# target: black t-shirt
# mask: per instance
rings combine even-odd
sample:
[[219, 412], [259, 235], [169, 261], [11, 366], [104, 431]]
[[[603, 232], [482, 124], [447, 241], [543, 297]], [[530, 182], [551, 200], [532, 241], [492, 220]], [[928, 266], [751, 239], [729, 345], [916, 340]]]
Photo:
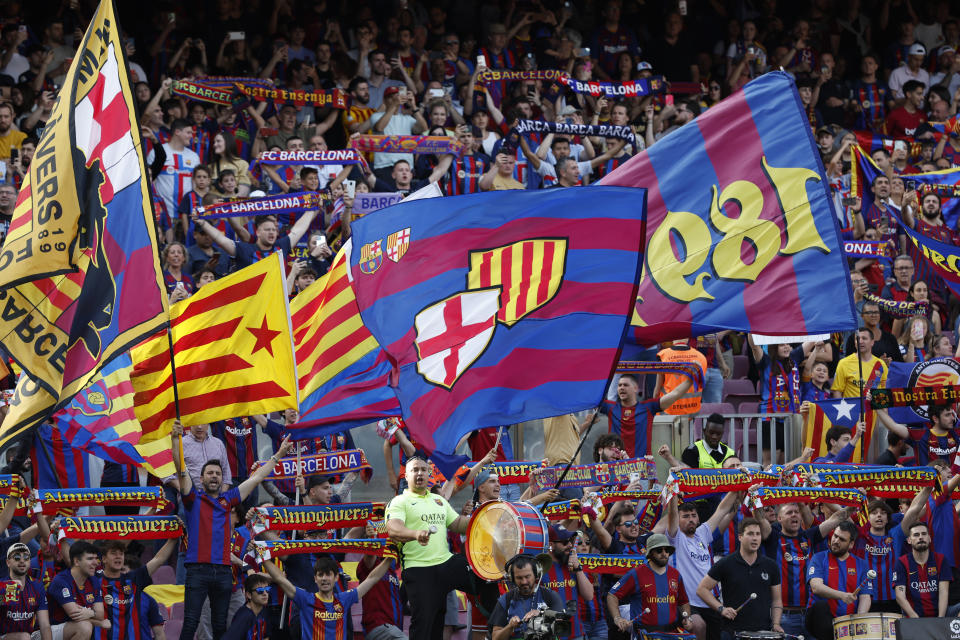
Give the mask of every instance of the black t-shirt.
[[[723, 603], [725, 607], [737, 608], [746, 603], [733, 621], [724, 620], [727, 629], [737, 631], [749, 631], [770, 630], [772, 623], [770, 613], [772, 602], [771, 587], [780, 584], [780, 572], [774, 561], [760, 554], [752, 565], [746, 563], [740, 551], [736, 551], [722, 558], [709, 569], [707, 575], [720, 583], [723, 594]], [[758, 594], [755, 600], [749, 600], [751, 592]]]

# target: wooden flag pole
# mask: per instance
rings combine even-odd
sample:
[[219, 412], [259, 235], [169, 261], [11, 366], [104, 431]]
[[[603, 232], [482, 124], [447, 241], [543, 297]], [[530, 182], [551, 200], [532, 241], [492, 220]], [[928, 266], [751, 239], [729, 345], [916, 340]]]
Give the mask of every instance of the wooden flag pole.
[[[859, 328], [855, 331], [856, 339], [856, 354], [858, 366], [859, 386], [859, 400], [860, 418], [858, 421], [865, 421], [865, 415], [864, 400], [865, 392], [863, 374], [862, 360], [860, 352], [860, 347]], [[862, 465], [865, 461], [865, 438], [863, 433], [860, 438], [860, 462]]]
[[[281, 610], [281, 617], [279, 627], [281, 630], [285, 628], [285, 622], [289, 605], [288, 597], [284, 593]], [[296, 460], [297, 476], [302, 478], [301, 457], [301, 447], [298, 441], [296, 445], [297, 451]], [[299, 484], [296, 484], [295, 491], [295, 505], [299, 506], [300, 502], [300, 489]], [[291, 540], [296, 540], [297, 531], [295, 529], [291, 534]]]
[[[176, 419], [180, 422], [181, 418], [179, 402], [175, 362], [174, 347], [172, 337], [172, 330], [168, 327], [166, 333], [168, 340], [168, 350], [170, 355], [171, 375], [172, 388], [173, 394]], [[183, 443], [183, 437], [181, 432], [180, 439], [180, 468], [186, 471]]]

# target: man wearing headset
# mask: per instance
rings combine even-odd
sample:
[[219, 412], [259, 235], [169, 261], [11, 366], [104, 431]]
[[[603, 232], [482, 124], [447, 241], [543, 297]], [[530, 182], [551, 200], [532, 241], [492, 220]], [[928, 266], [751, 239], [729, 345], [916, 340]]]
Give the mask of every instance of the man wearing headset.
[[515, 587], [500, 597], [489, 619], [489, 623], [492, 633], [492, 640], [511, 640], [524, 637], [528, 620], [541, 612], [540, 606], [544, 604], [546, 609], [558, 612], [564, 611], [565, 606], [556, 592], [539, 585], [544, 571], [536, 558], [527, 554], [519, 554], [509, 561], [505, 567], [505, 572]]

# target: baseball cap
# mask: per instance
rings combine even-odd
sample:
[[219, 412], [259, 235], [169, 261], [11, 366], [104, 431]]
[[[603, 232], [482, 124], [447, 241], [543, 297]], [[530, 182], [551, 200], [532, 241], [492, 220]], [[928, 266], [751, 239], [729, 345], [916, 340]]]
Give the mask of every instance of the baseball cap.
[[651, 70], [653, 69], [652, 65], [648, 62], [644, 61], [642, 61], [637, 64], [637, 70], [640, 71], [647, 70]]
[[386, 88], [384, 92], [384, 97], [394, 95], [399, 93], [399, 87], [395, 86], [391, 86], [387, 88]]
[[566, 105], [560, 112], [560, 116], [571, 116], [577, 113], [579, 110], [571, 105]]
[[549, 540], [552, 542], [564, 542], [575, 536], [576, 532], [557, 525], [551, 525], [549, 529]]
[[16, 553], [21, 551], [26, 552], [30, 555], [30, 550], [28, 546], [21, 542], [17, 542], [9, 547], [6, 554], [6, 557], [9, 558]]
[[248, 197], [251, 198], [257, 198], [264, 197], [266, 196], [266, 192], [258, 189], [250, 192]]
[[835, 135], [833, 129], [829, 126], [825, 125], [820, 127], [816, 130], [816, 134], [819, 135], [822, 133], [825, 133], [831, 135]]
[[908, 51], [908, 55], [918, 55], [922, 56], [926, 55], [926, 50], [924, 46], [920, 43], [916, 43], [911, 45]]
[[668, 538], [663, 534], [658, 533], [652, 535], [647, 539], [646, 548], [647, 554], [656, 549], [665, 547], [670, 549], [671, 553], [675, 552], [674, 546], [670, 544]]
[[475, 487], [477, 487], [485, 483], [492, 476], [496, 476], [495, 470], [491, 466], [480, 471], [474, 479], [473, 483]]
[[937, 49], [936, 54], [938, 58], [946, 54], [951, 53], [955, 53], [956, 51], [954, 48], [948, 45], [943, 45]]

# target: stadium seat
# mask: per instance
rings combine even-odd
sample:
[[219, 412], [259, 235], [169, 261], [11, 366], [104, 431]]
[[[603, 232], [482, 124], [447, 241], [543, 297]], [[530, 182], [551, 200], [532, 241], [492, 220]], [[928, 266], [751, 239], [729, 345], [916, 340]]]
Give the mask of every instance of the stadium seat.
[[738, 414], [744, 412], [740, 407], [741, 404], [747, 402], [759, 402], [760, 396], [752, 381], [745, 379], [732, 379], [724, 381], [723, 390], [723, 398], [724, 402], [734, 405], [737, 409]]
[[745, 355], [733, 355], [733, 364], [732, 379], [746, 379], [749, 369], [749, 357]]
[[168, 565], [161, 565], [154, 573], [152, 576], [153, 583], [158, 584], [175, 584], [176, 578], [174, 569]]
[[169, 639], [174, 639], [179, 638], [184, 620], [184, 607], [183, 603], [175, 603], [171, 609], [169, 618], [164, 625], [164, 634]]
[[[702, 437], [702, 430], [708, 416], [713, 413], [718, 413], [725, 416], [735, 413], [735, 409], [731, 403], [702, 403], [699, 413], [691, 420], [692, 442]], [[724, 436], [729, 439], [729, 432]]]

